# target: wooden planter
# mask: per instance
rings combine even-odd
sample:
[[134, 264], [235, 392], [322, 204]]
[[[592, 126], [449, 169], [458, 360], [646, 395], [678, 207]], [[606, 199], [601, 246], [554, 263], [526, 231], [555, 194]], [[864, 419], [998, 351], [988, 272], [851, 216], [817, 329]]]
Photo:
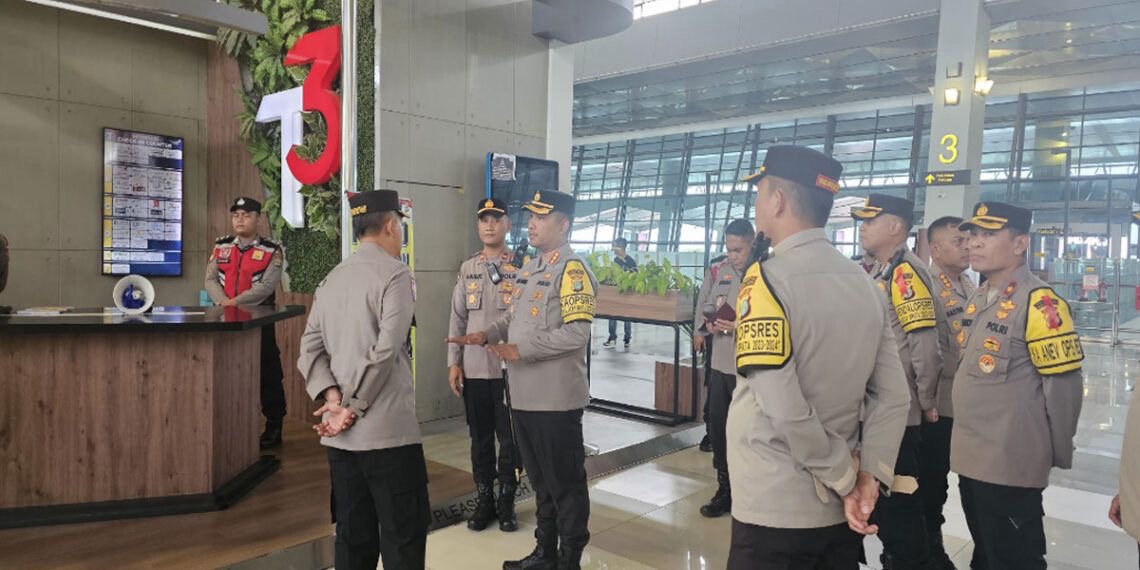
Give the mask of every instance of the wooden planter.
[[680, 294], [677, 290], [669, 291], [664, 297], [653, 294], [640, 295], [631, 293], [621, 294], [615, 286], [599, 286], [597, 298], [597, 314], [602, 315], [635, 319], [677, 322], [678, 321], [691, 321], [693, 317], [693, 297], [688, 294]]

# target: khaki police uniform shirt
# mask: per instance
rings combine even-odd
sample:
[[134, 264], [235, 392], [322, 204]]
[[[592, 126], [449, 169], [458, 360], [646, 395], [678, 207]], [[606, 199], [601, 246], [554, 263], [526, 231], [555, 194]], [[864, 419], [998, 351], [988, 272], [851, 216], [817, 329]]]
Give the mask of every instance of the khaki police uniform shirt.
[[937, 305], [943, 317], [939, 324], [940, 343], [943, 347], [942, 359], [943, 363], [937, 391], [937, 408], [940, 416], [953, 417], [952, 393], [953, 379], [958, 365], [960, 353], [959, 345], [953, 338], [961, 331], [971, 325], [972, 317], [965, 315], [965, 308], [969, 298], [975, 288], [972, 281], [964, 274], [959, 274], [958, 279], [952, 279], [948, 273], [932, 262], [929, 270], [936, 282], [934, 286], [938, 292], [935, 297]]
[[939, 327], [944, 325], [945, 319], [937, 309], [933, 297], [933, 283], [926, 266], [904, 243], [891, 255], [892, 262], [900, 252], [904, 252], [900, 263], [877, 264], [872, 273], [879, 287], [888, 300], [889, 313], [898, 350], [910, 387], [912, 400], [907, 426], [918, 426], [922, 421], [922, 412], [936, 407], [938, 384], [942, 369], [943, 342], [948, 342], [939, 335]]
[[[261, 304], [274, 295], [277, 287], [281, 280], [283, 271], [283, 253], [280, 247], [275, 244], [262, 243], [262, 238], [258, 237], [248, 242], [235, 237], [233, 242], [222, 246], [245, 250], [251, 247], [256, 247], [274, 256], [273, 262], [265, 269], [260, 278], [253, 282], [251, 288], [239, 294], [234, 298], [235, 304], [243, 304], [254, 305]], [[204, 286], [210, 298], [216, 305], [220, 305], [229, 299], [225, 292], [216, 260], [212, 256], [207, 265], [206, 276]]]
[[517, 345], [521, 359], [508, 363], [508, 380], [512, 408], [527, 411], [564, 411], [585, 408], [589, 399], [585, 360], [595, 311], [597, 283], [584, 262], [565, 244], [551, 256], [538, 255], [521, 269], [516, 280], [515, 297], [509, 310], [486, 330], [489, 345], [504, 342]]
[[1121, 456], [1121, 464], [1119, 494], [1121, 504], [1123, 525], [1124, 530], [1134, 538], [1140, 541], [1140, 389], [1134, 388], [1126, 421]]
[[861, 447], [861, 468], [888, 486], [894, 482], [894, 466], [906, 424], [910, 395], [882, 295], [861, 268], [836, 251], [822, 229], [808, 229], [789, 237], [775, 246], [771, 258], [746, 270], [737, 302], [736, 353], [740, 369], [727, 420], [727, 457], [733, 489], [732, 518], [751, 524], [779, 528], [816, 528], [844, 523], [842, 496], [852, 491], [856, 481], [851, 452]]
[[[727, 259], [711, 265], [707, 272], [698, 294], [697, 305], [699, 322], [698, 327], [708, 319], [711, 325], [712, 318], [706, 316], [717, 312], [726, 301], [734, 306], [739, 291], [740, 277]], [[736, 376], [735, 356], [735, 337], [734, 333], [724, 334], [717, 333], [711, 334], [712, 346], [712, 369], [727, 375]]]
[[352, 409], [358, 417], [353, 426], [334, 437], [321, 439], [322, 445], [352, 451], [376, 450], [420, 443], [421, 436], [417, 419], [408, 341], [414, 308], [414, 282], [410, 269], [402, 262], [373, 243], [361, 243], [357, 252], [334, 268], [318, 288], [301, 342], [298, 367], [305, 378], [307, 392], [316, 401], [328, 387], [338, 386], [343, 394], [342, 404]]
[[[462, 336], [470, 332], [483, 331], [500, 318], [512, 304], [514, 297], [514, 288], [517, 270], [512, 264], [513, 254], [507, 250], [498, 259], [489, 259], [481, 251], [462, 263], [452, 297], [449, 330], [449, 336]], [[472, 379], [491, 379], [502, 378], [503, 362], [484, 347], [448, 344], [448, 366], [461, 366], [465, 377]], [[489, 270], [491, 266], [497, 267], [502, 280], [497, 284], [492, 282]]]
[[964, 312], [974, 322], [955, 337], [961, 348], [961, 357], [954, 381], [953, 398], [956, 413], [951, 442], [951, 469], [963, 476], [993, 484], [1032, 488], [1046, 488], [1051, 467], [1070, 468], [1074, 450], [1073, 442], [1083, 397], [1081, 366], [1083, 350], [1067, 303], [1023, 264], [1007, 284], [987, 282], [973, 293]]

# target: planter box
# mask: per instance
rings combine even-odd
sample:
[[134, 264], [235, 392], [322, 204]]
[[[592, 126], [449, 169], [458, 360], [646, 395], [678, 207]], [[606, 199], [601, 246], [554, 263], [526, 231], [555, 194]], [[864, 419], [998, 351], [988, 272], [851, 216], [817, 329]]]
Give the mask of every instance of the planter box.
[[[673, 400], [674, 366], [672, 362], [659, 362], [655, 363], [655, 410], [666, 412], [673, 412]], [[688, 415], [692, 410], [692, 368], [688, 365], [682, 364], [679, 389], [679, 408], [676, 412], [681, 415]], [[703, 409], [708, 390], [704, 389], [704, 366], [698, 369], [697, 417], [695, 421], [700, 422], [704, 421]]]
[[691, 321], [693, 317], [693, 297], [688, 294], [681, 295], [677, 290], [669, 291], [664, 297], [653, 294], [640, 295], [631, 293], [621, 294], [615, 286], [599, 286], [596, 305], [597, 314], [602, 315], [635, 319], [677, 322], [678, 321]]

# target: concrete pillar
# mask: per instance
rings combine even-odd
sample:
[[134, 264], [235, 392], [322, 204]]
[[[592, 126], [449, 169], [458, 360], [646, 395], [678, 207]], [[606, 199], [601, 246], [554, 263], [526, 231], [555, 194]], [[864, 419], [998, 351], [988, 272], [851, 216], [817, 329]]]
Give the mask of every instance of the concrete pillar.
[[[928, 167], [929, 172], [970, 170], [969, 183], [943, 186], [927, 186], [924, 219], [928, 223], [945, 215], [964, 216], [978, 200], [980, 190], [979, 177], [984, 123], [985, 97], [975, 92], [975, 81], [988, 75], [988, 48], [990, 33], [990, 20], [981, 0], [941, 0], [939, 33]], [[957, 105], [947, 105], [946, 89], [958, 89]]]
[[548, 53], [546, 153], [546, 159], [558, 162], [559, 166], [558, 190], [571, 194], [572, 136], [574, 63], [574, 46], [557, 40], [549, 40]]

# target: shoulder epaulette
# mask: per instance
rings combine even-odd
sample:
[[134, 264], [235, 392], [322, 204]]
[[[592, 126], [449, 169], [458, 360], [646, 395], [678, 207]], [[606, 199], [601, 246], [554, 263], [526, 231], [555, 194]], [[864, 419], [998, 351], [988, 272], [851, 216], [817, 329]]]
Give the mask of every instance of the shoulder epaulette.
[[224, 244], [231, 243], [235, 240], [235, 236], [231, 235], [228, 235], [217, 238], [215, 241], [215, 244]]
[[727, 255], [722, 255], [717, 257], [710, 260], [710, 265], [712, 264], [716, 264], [724, 261], [727, 259]]
[[273, 249], [281, 249], [281, 245], [276, 242], [266, 238], [259, 238], [259, 244]]

